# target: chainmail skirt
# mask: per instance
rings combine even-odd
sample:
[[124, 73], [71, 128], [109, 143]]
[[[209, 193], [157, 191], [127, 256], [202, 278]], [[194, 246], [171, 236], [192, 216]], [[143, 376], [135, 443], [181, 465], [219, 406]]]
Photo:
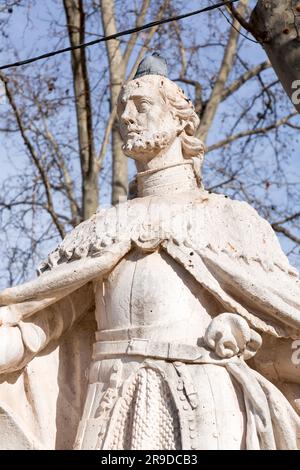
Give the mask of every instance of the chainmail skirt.
[[243, 399], [243, 394], [238, 386], [232, 379], [224, 367], [208, 364], [188, 364], [151, 359], [119, 359], [106, 359], [95, 362], [85, 408], [79, 429], [75, 449], [135, 450], [242, 449], [245, 444], [245, 405]]

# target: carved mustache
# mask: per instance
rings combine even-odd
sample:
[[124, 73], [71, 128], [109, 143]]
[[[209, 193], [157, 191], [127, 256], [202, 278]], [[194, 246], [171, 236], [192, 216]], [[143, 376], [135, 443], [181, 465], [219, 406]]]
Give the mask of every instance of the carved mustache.
[[127, 134], [131, 133], [132, 132], [136, 132], [134, 133], [140, 134], [143, 130], [143, 129], [135, 127], [128, 125], [130, 126], [127, 126], [126, 130]]

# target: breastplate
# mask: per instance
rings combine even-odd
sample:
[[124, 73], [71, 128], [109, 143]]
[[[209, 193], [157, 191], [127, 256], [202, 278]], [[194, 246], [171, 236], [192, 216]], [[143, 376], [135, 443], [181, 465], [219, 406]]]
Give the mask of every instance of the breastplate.
[[[99, 330], [117, 331], [134, 329], [134, 337], [146, 337], [152, 339], [170, 341], [179, 340], [194, 344], [198, 338], [202, 337], [211, 319], [207, 309], [210, 299], [201, 287], [184, 268], [177, 263], [168, 255], [163, 252], [145, 253], [135, 249], [122, 259], [107, 277], [100, 283], [96, 284], [96, 317]], [[110, 339], [118, 339], [115, 335]]]

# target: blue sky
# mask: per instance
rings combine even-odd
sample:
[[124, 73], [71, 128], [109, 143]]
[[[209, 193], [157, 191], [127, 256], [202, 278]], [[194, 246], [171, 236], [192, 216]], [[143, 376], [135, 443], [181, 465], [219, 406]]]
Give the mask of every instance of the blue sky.
[[[7, 30], [11, 41], [19, 52], [17, 57], [3, 47], [0, 53], [0, 60], [1, 64], [35, 55], [68, 45], [67, 39], [58, 40], [52, 38], [49, 29], [49, 19], [52, 18], [62, 25], [66, 22], [64, 16], [59, 16], [60, 9], [55, 8], [55, 0], [36, 0], [29, 16], [24, 8], [13, 10], [11, 27]], [[12, 176], [18, 171], [26, 168], [27, 162], [23, 157], [22, 149], [14, 137], [10, 137], [0, 132], [0, 152], [1, 166], [0, 183], [6, 178]], [[204, 37], [210, 35], [208, 18], [206, 14], [183, 20], [193, 35]], [[286, 149], [289, 154], [289, 170], [293, 176], [293, 181], [300, 182], [300, 161], [298, 155], [300, 151], [300, 144], [293, 143], [294, 150]], [[253, 57], [253, 64], [263, 61], [266, 57], [264, 52], [260, 46], [249, 41], [245, 49], [248, 57]], [[191, 1], [187, 3], [183, 2], [183, 11], [190, 11], [212, 3], [208, 1]], [[214, 142], [218, 133], [222, 130], [224, 123], [220, 122], [217, 118], [208, 140], [208, 144]], [[62, 55], [55, 59], [48, 59], [41, 64], [44, 68], [50, 61], [57, 60], [64, 61], [67, 72], [70, 66], [69, 53]], [[214, 16], [224, 30], [228, 27], [224, 17], [216, 10]], [[217, 47], [211, 49], [211, 62], [220, 60], [220, 51]], [[94, 46], [90, 53], [98, 57], [105, 45]], [[264, 149], [264, 161], [268, 161], [268, 154], [272, 150], [266, 145]], [[109, 199], [107, 193], [102, 193], [102, 204], [109, 204]], [[200, 59], [200, 64], [205, 74], [207, 67], [207, 62]], [[175, 78], [175, 72], [171, 69], [169, 78]], [[251, 93], [251, 87], [247, 87], [243, 93]], [[130, 174], [134, 174], [134, 167], [131, 163]], [[129, 9], [132, 2], [127, 0], [125, 2]], [[287, 251], [289, 244], [284, 242], [283, 246]], [[233, 102], [232, 107], [239, 106], [239, 102]], [[278, 199], [282, 197], [279, 190], [277, 195]], [[226, 102], [223, 106], [229, 106]], [[40, 66], [36, 63], [35, 68]], [[231, 119], [235, 118], [233, 113]], [[253, 5], [256, 2], [249, 2]], [[94, 38], [92, 35], [88, 39]], [[25, 70], [30, 72], [29, 68]]]

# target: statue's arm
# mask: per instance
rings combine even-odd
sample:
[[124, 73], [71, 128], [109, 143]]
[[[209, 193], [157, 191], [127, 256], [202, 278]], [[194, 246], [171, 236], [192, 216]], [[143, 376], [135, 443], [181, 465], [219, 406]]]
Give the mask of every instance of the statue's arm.
[[57, 266], [52, 270], [46, 272], [39, 277], [22, 285], [6, 289], [0, 293], [0, 306], [30, 302], [37, 300], [54, 298], [54, 301], [66, 291], [71, 292], [76, 290], [90, 281], [105, 274], [112, 269], [125, 254], [130, 250], [131, 245], [130, 240], [117, 243], [111, 246], [95, 257], [89, 257], [62, 264]]
[[[88, 283], [80, 289], [64, 297], [51, 305], [46, 307], [41, 300], [41, 310], [31, 316], [18, 321], [12, 321], [7, 312], [7, 307], [0, 307], [0, 319], [2, 314], [2, 324], [0, 327], [0, 373], [12, 372], [22, 368], [35, 356], [41, 351], [45, 349], [49, 343], [53, 342], [60, 338], [74, 323], [78, 319], [93, 307], [94, 303], [93, 287], [92, 283]], [[22, 309], [22, 304], [18, 304], [19, 308]], [[25, 309], [29, 306], [25, 304]], [[18, 306], [14, 306], [16, 311]]]
[[94, 302], [94, 294], [92, 286], [92, 281], [101, 277], [111, 270], [130, 249], [130, 241], [114, 244], [95, 258], [91, 257], [60, 265], [51, 271], [46, 272], [38, 278], [23, 285], [4, 290], [0, 294], [0, 373], [13, 371], [21, 368], [48, 345], [51, 341], [55, 341], [73, 324], [75, 320], [92, 307]]

